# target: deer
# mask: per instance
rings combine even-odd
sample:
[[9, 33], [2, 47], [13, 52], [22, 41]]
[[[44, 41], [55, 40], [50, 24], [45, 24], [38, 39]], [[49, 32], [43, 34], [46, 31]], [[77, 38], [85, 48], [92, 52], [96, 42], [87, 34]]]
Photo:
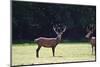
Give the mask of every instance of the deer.
[[91, 45], [92, 51], [92, 56], [93, 54], [94, 50], [96, 55], [96, 35], [92, 35], [96, 32], [95, 30], [95, 26], [92, 24], [90, 24], [88, 28], [87, 26], [87, 33], [85, 37], [88, 39]]
[[36, 50], [36, 57], [39, 58], [39, 51], [41, 47], [52, 48], [53, 58], [55, 55], [55, 50], [56, 46], [60, 43], [62, 35], [66, 30], [66, 26], [64, 25], [63, 24], [62, 28], [60, 24], [58, 25], [53, 26], [53, 29], [57, 35], [55, 38], [53, 38], [41, 37], [37, 38], [33, 41], [37, 43], [38, 47]]

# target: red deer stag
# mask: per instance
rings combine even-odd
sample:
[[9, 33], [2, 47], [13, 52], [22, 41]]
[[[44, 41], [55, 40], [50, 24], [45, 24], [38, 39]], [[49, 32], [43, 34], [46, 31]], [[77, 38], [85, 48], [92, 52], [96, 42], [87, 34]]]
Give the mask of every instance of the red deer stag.
[[38, 48], [36, 50], [36, 56], [38, 59], [39, 55], [40, 54], [38, 54], [41, 47], [43, 47], [52, 48], [53, 56], [55, 56], [55, 48], [60, 41], [61, 41], [61, 37], [64, 32], [65, 32], [66, 28], [67, 27], [63, 25], [62, 27], [58, 27], [60, 26], [58, 25], [55, 26], [57, 27], [53, 26], [53, 30], [56, 32], [57, 36], [56, 38], [52, 38], [40, 37], [34, 40], [38, 45]]
[[87, 32], [88, 32], [85, 37], [88, 39], [91, 45], [92, 49], [92, 55], [93, 53], [95, 48], [95, 55], [96, 53], [96, 36], [95, 31], [96, 33], [95, 28], [95, 27], [92, 23], [88, 28], [87, 26]]

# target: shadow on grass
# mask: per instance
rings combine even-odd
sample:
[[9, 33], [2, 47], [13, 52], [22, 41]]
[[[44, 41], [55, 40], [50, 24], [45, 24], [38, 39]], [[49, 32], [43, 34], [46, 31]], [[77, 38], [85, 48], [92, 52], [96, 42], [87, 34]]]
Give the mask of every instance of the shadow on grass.
[[[47, 58], [61, 58], [65, 56], [63, 56], [48, 56]], [[42, 58], [44, 58], [46, 57], [40, 57], [36, 59]]]
[[62, 56], [53, 56], [56, 57], [64, 57]]

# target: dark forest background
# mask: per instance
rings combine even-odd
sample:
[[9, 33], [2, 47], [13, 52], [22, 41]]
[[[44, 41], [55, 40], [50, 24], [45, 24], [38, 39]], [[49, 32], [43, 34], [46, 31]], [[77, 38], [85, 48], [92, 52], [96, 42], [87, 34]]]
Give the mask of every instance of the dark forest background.
[[18, 1], [12, 1], [12, 41], [13, 43], [18, 42], [27, 42], [34, 41], [34, 39], [41, 36], [44, 37], [56, 37], [56, 33], [54, 32], [52, 27], [54, 26], [52, 25], [58, 24], [62, 24], [66, 25], [67, 29], [63, 35], [62, 38], [63, 40], [74, 41], [74, 40], [77, 41], [83, 41], [85, 40], [85, 36], [87, 32], [86, 31], [86, 27], [90, 25], [88, 24], [96, 24], [96, 6], [82, 5], [63, 4], [49, 3], [30, 2]]

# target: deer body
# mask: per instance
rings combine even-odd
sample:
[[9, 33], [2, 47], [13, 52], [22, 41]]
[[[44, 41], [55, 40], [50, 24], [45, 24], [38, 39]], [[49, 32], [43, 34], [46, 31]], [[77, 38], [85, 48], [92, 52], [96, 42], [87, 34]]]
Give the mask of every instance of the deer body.
[[90, 42], [93, 47], [97, 46], [96, 45], [96, 37], [91, 37]]
[[89, 38], [89, 41], [91, 45], [92, 51], [92, 55], [93, 53], [95, 48], [95, 52], [96, 50], [96, 37], [93, 36]]
[[92, 55], [94, 51], [94, 49], [96, 54], [96, 36], [93, 36], [94, 33], [93, 33], [95, 30], [92, 25], [92, 30], [88, 30], [88, 32], [86, 36], [85, 36], [89, 41], [91, 45], [92, 51]]
[[55, 47], [59, 42], [57, 38], [48, 38], [44, 37], [40, 37], [36, 39], [35, 38], [35, 42], [40, 46], [51, 48], [51, 47]]
[[[55, 56], [55, 47], [56, 47], [59, 42], [60, 44], [62, 34], [63, 34], [64, 31], [65, 33], [66, 28], [65, 26], [63, 30], [59, 30], [61, 31], [59, 32], [57, 31], [55, 27], [53, 27], [54, 31], [56, 32], [57, 36], [56, 38], [52, 38], [40, 37], [34, 40], [38, 45], [38, 48], [36, 50], [36, 56], [38, 59], [39, 55], [39, 51], [41, 47], [52, 48], [53, 56]], [[60, 27], [58, 28], [60, 29]]]

